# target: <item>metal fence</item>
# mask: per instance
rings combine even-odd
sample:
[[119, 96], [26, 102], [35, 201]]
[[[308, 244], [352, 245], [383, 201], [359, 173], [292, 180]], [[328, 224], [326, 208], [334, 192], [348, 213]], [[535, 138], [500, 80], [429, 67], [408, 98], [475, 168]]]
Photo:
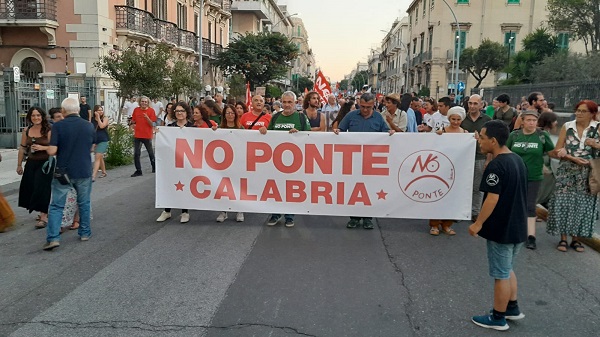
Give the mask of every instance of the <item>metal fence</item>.
[[39, 107], [43, 109], [47, 112], [51, 107], [59, 107], [63, 99], [69, 96], [78, 97], [84, 94], [87, 98], [87, 102], [91, 107], [98, 102], [97, 98], [96, 81], [95, 77], [68, 77], [64, 75], [58, 75], [54, 77], [41, 78], [37, 80], [29, 80], [22, 78], [20, 82], [15, 83], [13, 79], [13, 73], [12, 69], [5, 70], [2, 78], [3, 88], [0, 92], [0, 147], [17, 148], [18, 135], [27, 125], [25, 117], [29, 108], [33, 106]]
[[576, 103], [582, 100], [587, 99], [600, 103], [600, 79], [596, 80], [586, 81], [560, 82], [528, 84], [505, 86], [500, 86], [488, 88], [481, 88], [478, 90], [483, 90], [483, 98], [488, 102], [492, 102], [492, 99], [503, 93], [508, 94], [511, 99], [511, 105], [516, 105], [521, 99], [521, 97], [526, 97], [533, 91], [541, 92], [549, 103], [555, 103], [555, 112], [572, 112]]

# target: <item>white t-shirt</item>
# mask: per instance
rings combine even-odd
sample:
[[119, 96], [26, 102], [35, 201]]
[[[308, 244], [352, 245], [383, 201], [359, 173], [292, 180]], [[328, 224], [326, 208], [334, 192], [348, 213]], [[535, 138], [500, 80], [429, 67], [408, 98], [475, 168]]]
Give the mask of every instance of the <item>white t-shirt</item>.
[[161, 101], [157, 101], [156, 103], [152, 102], [151, 105], [151, 106], [154, 110], [157, 115], [157, 116], [161, 114], [162, 110], [164, 109], [163, 104]]
[[139, 106], [138, 102], [136, 101], [132, 102], [128, 100], [128, 101], [125, 102], [124, 107], [126, 110], [127, 108], [127, 116], [130, 117], [131, 117], [135, 108]]
[[438, 110], [434, 114], [430, 115], [429, 121], [427, 123], [428, 126], [432, 128], [431, 132], [436, 132], [449, 125], [450, 124], [447, 116], [442, 115]]

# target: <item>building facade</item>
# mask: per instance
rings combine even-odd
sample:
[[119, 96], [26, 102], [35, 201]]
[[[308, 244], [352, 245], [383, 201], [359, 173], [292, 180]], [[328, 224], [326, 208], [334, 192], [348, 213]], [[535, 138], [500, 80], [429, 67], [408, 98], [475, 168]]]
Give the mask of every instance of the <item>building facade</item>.
[[315, 58], [309, 43], [308, 33], [301, 18], [296, 17], [292, 17], [293, 29], [291, 36], [291, 40], [297, 47], [299, 51], [299, 54], [295, 61], [293, 61], [291, 70], [292, 76], [292, 80], [296, 79], [299, 77], [307, 77], [313, 81], [315, 80]]
[[406, 79], [407, 69], [406, 64], [409, 57], [407, 46], [409, 39], [408, 17], [405, 17], [400, 20], [396, 20], [382, 41], [381, 53], [380, 57], [382, 64], [381, 70], [379, 73], [380, 91], [383, 93], [406, 92]]

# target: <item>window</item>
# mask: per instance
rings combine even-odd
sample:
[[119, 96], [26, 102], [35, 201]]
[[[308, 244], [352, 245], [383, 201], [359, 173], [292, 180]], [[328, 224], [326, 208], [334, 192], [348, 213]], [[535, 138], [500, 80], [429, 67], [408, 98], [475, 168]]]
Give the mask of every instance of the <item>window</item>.
[[515, 32], [510, 31], [505, 33], [504, 44], [504, 46], [508, 48], [511, 55], [515, 53], [516, 39], [516, 32]]
[[419, 17], [418, 13], [419, 15], [418, 10], [418, 5], [417, 3], [417, 7], [415, 11], [415, 24], [418, 24], [418, 15]]
[[153, 0], [152, 3], [152, 13], [154, 17], [162, 20], [166, 20], [167, 16], [167, 1], [165, 0]]
[[428, 50], [431, 54], [433, 47], [433, 28], [429, 29], [428, 44]]
[[469, 4], [469, 0], [457, 0], [457, 4]]
[[456, 30], [455, 35], [455, 50], [457, 53], [456, 57], [461, 54], [464, 49], [465, 49], [467, 32], [461, 30], [460, 34], [460, 38], [458, 38], [458, 33]]
[[422, 54], [424, 51], [424, 41], [425, 43], [424, 33], [421, 33], [420, 36], [420, 53]]
[[507, 4], [520, 4], [520, 0], [507, 0]]
[[433, 11], [435, 4], [435, 0], [431, 0], [431, 8]]
[[212, 38], [211, 40], [212, 34], [212, 22], [209, 21], [208, 24], [208, 34], [207, 34], [209, 42], [212, 42]]
[[424, 19], [426, 15], [427, 1], [427, 0], [424, 0], [423, 5], [423, 17]]
[[198, 36], [199, 30], [199, 17], [198, 13], [194, 13], [194, 31]]
[[417, 39], [414, 39], [413, 42], [413, 55], [417, 54], [416, 53], [416, 51]]
[[180, 29], [187, 29], [187, 10], [186, 6], [180, 3], [177, 3], [177, 24]]
[[222, 45], [223, 45], [223, 28], [220, 28], [219, 44]]
[[569, 45], [569, 33], [559, 33], [557, 36], [557, 47], [561, 50], [567, 50]]

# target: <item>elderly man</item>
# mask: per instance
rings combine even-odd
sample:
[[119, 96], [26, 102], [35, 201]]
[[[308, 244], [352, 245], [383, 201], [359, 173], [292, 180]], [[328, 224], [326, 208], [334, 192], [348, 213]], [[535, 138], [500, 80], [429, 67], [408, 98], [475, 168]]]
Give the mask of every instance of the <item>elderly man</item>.
[[78, 232], [81, 241], [87, 241], [91, 235], [90, 222], [90, 198], [92, 186], [92, 165], [90, 157], [90, 151], [93, 144], [95, 133], [93, 125], [79, 116], [80, 107], [77, 100], [73, 98], [66, 98], [62, 103], [63, 113], [65, 118], [53, 125], [51, 137], [47, 152], [51, 156], [56, 155], [56, 173], [51, 185], [52, 191], [52, 197], [49, 209], [47, 229], [47, 241], [43, 248], [45, 250], [52, 250], [60, 245], [60, 230], [67, 194], [72, 187], [77, 191], [77, 201], [79, 209], [80, 221]]
[[[268, 127], [262, 127], [258, 130], [262, 134], [266, 134], [267, 130], [286, 131], [290, 133], [295, 133], [299, 131], [310, 131], [311, 129], [308, 118], [305, 114], [295, 111], [295, 107], [296, 95], [291, 91], [287, 91], [283, 93], [281, 98], [283, 106], [283, 111], [274, 115], [270, 121]], [[294, 214], [284, 214], [285, 222], [285, 226], [289, 228], [294, 226]], [[277, 224], [281, 218], [281, 214], [272, 214], [267, 223], [268, 226], [273, 226]]]
[[327, 127], [326, 128], [327, 131], [332, 131], [332, 127], [331, 125], [337, 116], [338, 113], [341, 107], [341, 105], [336, 102], [336, 100], [335, 95], [331, 94], [327, 97], [327, 103], [321, 110], [322, 113], [325, 114], [326, 122]]
[[[340, 131], [345, 132], [388, 132], [391, 136], [395, 131], [389, 128], [386, 122], [380, 113], [374, 113], [375, 96], [370, 93], [364, 93], [359, 100], [359, 110], [354, 110], [348, 113], [339, 124], [339, 128], [333, 131], [338, 135]], [[361, 220], [364, 229], [373, 229], [374, 227], [371, 217], [350, 217], [350, 220], [347, 224], [347, 228], [355, 228], [359, 225]]]
[[248, 112], [243, 114], [240, 120], [242, 127], [249, 130], [259, 130], [260, 128], [268, 126], [271, 119], [271, 115], [263, 113], [263, 108], [265, 103], [264, 98], [260, 95], [255, 95], [252, 99], [252, 110]]
[[130, 124], [134, 129], [134, 162], [136, 170], [130, 177], [137, 177], [143, 175], [141, 167], [140, 157], [141, 155], [141, 146], [144, 145], [148, 153], [152, 168], [152, 172], [155, 173], [155, 157], [151, 142], [154, 134], [154, 128], [157, 118], [154, 110], [149, 105], [151, 100], [147, 97], [143, 95], [140, 99], [140, 106], [134, 109], [134, 110]]
[[408, 120], [407, 117], [407, 113], [399, 109], [400, 105], [400, 95], [393, 93], [386, 96], [385, 97], [383, 102], [385, 107], [381, 112], [381, 114], [384, 118], [389, 128], [397, 132], [405, 132], [407, 127]]
[[[488, 160], [487, 155], [482, 152], [478, 142], [476, 145], [475, 161], [472, 195], [472, 221], [476, 220], [480, 210], [483, 196], [479, 189], [479, 187], [485, 166], [487, 161], [491, 160], [491, 156]], [[486, 122], [492, 119], [488, 116], [481, 113], [482, 104], [482, 100], [481, 96], [474, 94], [469, 97], [468, 104], [468, 114], [461, 124], [461, 127], [471, 133], [480, 132]]]

